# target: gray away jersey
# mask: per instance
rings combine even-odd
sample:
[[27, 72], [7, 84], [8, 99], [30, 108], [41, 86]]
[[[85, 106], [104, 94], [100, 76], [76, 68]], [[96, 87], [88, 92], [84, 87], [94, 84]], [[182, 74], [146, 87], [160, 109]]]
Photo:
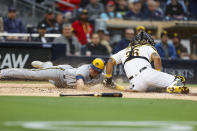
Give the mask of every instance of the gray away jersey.
[[48, 80], [57, 87], [61, 88], [64, 87], [72, 87], [76, 85], [76, 76], [82, 76], [84, 79], [84, 83], [87, 84], [96, 84], [102, 81], [103, 77], [102, 74], [100, 74], [96, 77], [94, 78], [90, 78], [90, 65], [84, 65], [77, 68], [73, 68], [72, 66], [68, 65], [60, 65], [58, 66], [54, 66], [48, 67], [41, 69], [17, 69], [11, 68], [13, 69], [7, 69], [1, 70], [1, 71], [3, 78], [16, 78], [21, 79], [40, 80]]
[[87, 84], [96, 84], [100, 82], [102, 82], [103, 78], [103, 74], [102, 73], [95, 77], [96, 78], [91, 78], [90, 75], [90, 64], [85, 64], [87, 65], [83, 65], [77, 68], [70, 68], [65, 70], [64, 73], [64, 74], [66, 78], [66, 82], [68, 86], [74, 86], [76, 83], [76, 76], [82, 76], [84, 79], [84, 83]]

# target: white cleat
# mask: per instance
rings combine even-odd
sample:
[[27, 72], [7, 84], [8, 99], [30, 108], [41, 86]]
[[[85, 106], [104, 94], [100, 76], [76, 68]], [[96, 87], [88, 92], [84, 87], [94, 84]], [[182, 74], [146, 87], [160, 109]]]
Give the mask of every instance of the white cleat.
[[35, 68], [39, 68], [39, 69], [44, 67], [42, 67], [43, 63], [44, 62], [38, 61], [32, 61], [31, 65], [33, 65], [31, 66]]
[[32, 67], [39, 69], [40, 69], [53, 66], [53, 63], [49, 61], [45, 62], [38, 61], [34, 61], [31, 63]]

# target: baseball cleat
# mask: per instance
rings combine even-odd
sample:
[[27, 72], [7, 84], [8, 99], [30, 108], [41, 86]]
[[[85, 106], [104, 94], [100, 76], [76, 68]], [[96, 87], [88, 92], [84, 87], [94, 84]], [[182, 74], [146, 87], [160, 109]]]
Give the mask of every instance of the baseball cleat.
[[40, 69], [44, 67], [42, 66], [44, 62], [38, 61], [34, 61], [31, 63], [32, 67]]
[[34, 61], [31, 63], [32, 67], [39, 69], [41, 69], [45, 67], [49, 67], [53, 66], [52, 62], [48, 61], [48, 62]]
[[167, 90], [168, 93], [174, 93], [187, 94], [189, 93], [189, 88], [184, 86], [180, 87], [182, 86], [171, 86], [173, 87], [168, 87]]
[[185, 86], [185, 78], [182, 76], [175, 76], [175, 81], [168, 87], [167, 87], [166, 91], [169, 93], [173, 93], [188, 94], [189, 92], [189, 88]]

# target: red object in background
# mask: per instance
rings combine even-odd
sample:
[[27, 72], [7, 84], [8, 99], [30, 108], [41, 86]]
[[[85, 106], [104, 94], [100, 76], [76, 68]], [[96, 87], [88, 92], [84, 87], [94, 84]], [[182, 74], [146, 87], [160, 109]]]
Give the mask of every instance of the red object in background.
[[76, 36], [82, 45], [84, 45], [88, 43], [87, 36], [88, 33], [90, 38], [91, 38], [93, 31], [93, 25], [88, 22], [86, 22], [86, 24], [83, 23], [78, 20], [76, 21], [72, 24], [72, 26], [73, 28], [76, 35]]
[[111, 0], [107, 2], [107, 5], [110, 6], [114, 6], [115, 4], [115, 2]]
[[[60, 11], [73, 11], [73, 8], [62, 4], [60, 3], [58, 3], [57, 6], [58, 6]], [[61, 1], [67, 2], [76, 6], [76, 8], [78, 8], [81, 0], [63, 0]]]

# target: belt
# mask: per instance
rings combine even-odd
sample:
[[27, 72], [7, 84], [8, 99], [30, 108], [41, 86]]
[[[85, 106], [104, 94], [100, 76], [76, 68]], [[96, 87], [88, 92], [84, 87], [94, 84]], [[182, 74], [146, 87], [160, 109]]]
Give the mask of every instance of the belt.
[[[148, 68], [146, 67], [144, 67], [139, 70], [140, 73], [146, 69]], [[130, 78], [129, 76], [129, 80], [133, 79], [134, 78], [133, 74]]]

